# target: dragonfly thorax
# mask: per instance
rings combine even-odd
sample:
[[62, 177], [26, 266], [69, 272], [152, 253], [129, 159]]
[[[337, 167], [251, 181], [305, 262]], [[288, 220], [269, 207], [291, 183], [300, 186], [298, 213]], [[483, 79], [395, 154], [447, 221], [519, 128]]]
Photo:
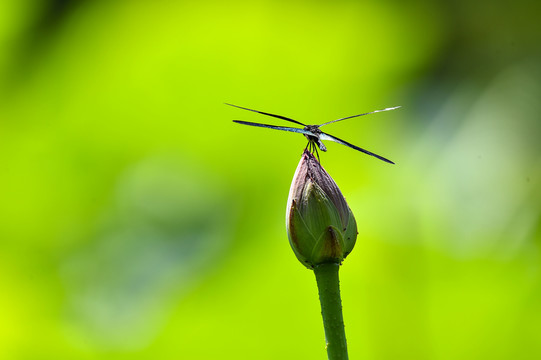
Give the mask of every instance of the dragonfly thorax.
[[304, 131], [305, 130], [312, 132], [313, 134], [318, 135], [322, 133], [318, 125], [307, 125], [304, 127]]

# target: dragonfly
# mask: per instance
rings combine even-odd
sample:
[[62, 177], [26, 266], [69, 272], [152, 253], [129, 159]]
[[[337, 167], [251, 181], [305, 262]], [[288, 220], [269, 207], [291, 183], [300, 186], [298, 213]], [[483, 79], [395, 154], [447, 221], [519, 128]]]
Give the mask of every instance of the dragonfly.
[[227, 105], [261, 114], [291, 122], [303, 126], [303, 128], [277, 126], [266, 124], [250, 122], [238, 120], [233, 120], [233, 122], [245, 125], [260, 127], [298, 133], [302, 134], [308, 139], [308, 143], [306, 147], [311, 153], [315, 152], [319, 160], [318, 148], [325, 153], [327, 149], [322, 140], [332, 141], [346, 146], [391, 164], [395, 164], [391, 160], [352, 144], [320, 130], [320, 127], [340, 121], [353, 118], [380, 112], [393, 110], [401, 107], [402, 106], [391, 107], [383, 109], [341, 118], [318, 125], [307, 125], [293, 119], [283, 116], [260, 111], [226, 103]]

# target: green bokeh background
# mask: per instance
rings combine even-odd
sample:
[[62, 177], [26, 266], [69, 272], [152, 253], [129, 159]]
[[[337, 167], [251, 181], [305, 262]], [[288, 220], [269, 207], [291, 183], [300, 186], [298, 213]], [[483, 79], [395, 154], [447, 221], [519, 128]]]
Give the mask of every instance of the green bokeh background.
[[306, 141], [301, 135], [235, 125], [233, 119], [285, 125], [279, 120], [225, 106], [224, 101], [291, 117], [306, 123], [315, 123], [400, 104], [402, 109], [333, 124], [326, 131], [396, 161], [392, 166], [331, 142], [321, 161], [343, 191], [358, 221], [358, 244], [341, 269], [342, 298], [351, 359], [541, 359], [541, 33], [539, 24], [540, 2], [521, 0], [511, 2], [433, 1], [169, 1], [9, 0], [0, 2], [0, 360], [77, 359], [325, 359], [323, 330], [313, 274], [298, 263], [286, 240], [284, 214], [290, 182]]

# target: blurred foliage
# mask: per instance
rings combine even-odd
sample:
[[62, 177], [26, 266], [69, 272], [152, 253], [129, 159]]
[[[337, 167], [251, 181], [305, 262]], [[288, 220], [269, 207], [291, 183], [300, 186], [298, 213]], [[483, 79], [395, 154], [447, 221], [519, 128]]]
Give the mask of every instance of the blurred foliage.
[[541, 143], [541, 55], [538, 2], [398, 1], [155, 1], [20, 0], [0, 3], [0, 359], [325, 359], [323, 332], [313, 274], [298, 264], [288, 244], [283, 220], [289, 185], [306, 140], [299, 135], [234, 125], [233, 118], [268, 123], [271, 119], [222, 105], [227, 102], [288, 116], [310, 124], [400, 104], [403, 109], [334, 124], [329, 132], [398, 162], [394, 167], [333, 143], [321, 161], [340, 186], [356, 216], [360, 232], [356, 247], [342, 268], [343, 305], [351, 359], [541, 359]]

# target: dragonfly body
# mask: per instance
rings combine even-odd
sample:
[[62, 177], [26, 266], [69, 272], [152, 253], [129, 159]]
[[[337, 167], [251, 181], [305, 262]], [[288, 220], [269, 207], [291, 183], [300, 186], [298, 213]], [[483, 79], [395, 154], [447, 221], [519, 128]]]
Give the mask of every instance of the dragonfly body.
[[230, 104], [226, 104], [228, 105], [250, 111], [277, 118], [298, 124], [303, 126], [303, 128], [286, 127], [257, 123], [249, 122], [238, 120], [232, 120], [235, 122], [241, 124], [252, 126], [261, 127], [303, 134], [308, 140], [307, 148], [317, 153], [317, 148], [325, 152], [328, 150], [321, 140], [327, 140], [339, 143], [389, 163], [394, 164], [392, 161], [362, 148], [356, 146], [334, 136], [321, 131], [320, 127], [329, 124], [339, 121], [383, 111], [393, 110], [401, 106], [394, 107], [351, 116], [335, 120], [319, 125], [307, 125], [286, 117], [246, 108]]
[[328, 150], [327, 149], [321, 140], [320, 136], [323, 132], [320, 130], [318, 125], [307, 125], [304, 127], [304, 131], [305, 130], [311, 133], [312, 134], [304, 134], [304, 135], [308, 140], [309, 142], [317, 144], [320, 150], [325, 152]]

